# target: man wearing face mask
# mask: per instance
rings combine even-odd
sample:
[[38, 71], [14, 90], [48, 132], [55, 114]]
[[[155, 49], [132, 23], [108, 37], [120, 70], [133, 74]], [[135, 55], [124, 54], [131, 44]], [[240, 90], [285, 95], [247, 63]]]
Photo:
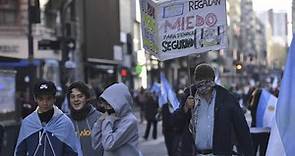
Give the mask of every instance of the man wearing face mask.
[[[186, 130], [191, 132], [194, 146], [193, 155], [201, 156], [206, 155], [233, 155], [237, 154], [249, 156], [254, 155], [253, 150], [252, 143], [248, 126], [242, 111], [237, 101], [231, 93], [224, 88], [214, 83], [215, 76], [213, 68], [207, 64], [200, 64], [195, 69], [194, 74], [195, 84], [191, 86], [191, 89], [186, 89], [181, 100], [181, 107], [173, 113], [173, 119], [178, 128], [184, 128], [182, 131]], [[238, 153], [234, 152], [233, 149], [234, 144], [238, 149]]]
[[100, 146], [96, 149], [92, 148], [91, 135], [91, 131], [95, 122], [101, 115], [101, 113], [96, 110], [89, 102], [90, 98], [90, 90], [86, 84], [80, 81], [76, 81], [78, 82], [74, 82], [69, 86], [68, 91], [67, 97], [68, 99], [70, 112], [69, 116], [73, 123], [75, 127], [76, 134], [78, 138], [80, 141], [82, 151], [84, 156], [101, 156], [103, 155], [103, 151], [102, 146]]

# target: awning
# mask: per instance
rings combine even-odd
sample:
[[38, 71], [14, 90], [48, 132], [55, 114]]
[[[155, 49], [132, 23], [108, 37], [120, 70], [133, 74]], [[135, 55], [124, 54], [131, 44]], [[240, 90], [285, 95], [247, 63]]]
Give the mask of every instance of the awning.
[[30, 65], [36, 65], [34, 66], [40, 65], [41, 61], [39, 60], [34, 60], [31, 62], [30, 62], [27, 60], [21, 60], [17, 62], [7, 62], [9, 61], [5, 62], [0, 62], [0, 67], [3, 68], [7, 68], [22, 67], [26, 67]]

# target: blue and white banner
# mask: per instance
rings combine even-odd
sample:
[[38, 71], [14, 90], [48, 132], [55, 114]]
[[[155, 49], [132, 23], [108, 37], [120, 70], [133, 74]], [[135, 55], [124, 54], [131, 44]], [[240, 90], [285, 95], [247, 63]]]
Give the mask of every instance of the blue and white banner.
[[256, 127], [265, 128], [271, 128], [275, 114], [276, 107], [277, 101], [277, 97], [276, 97], [266, 90], [264, 89], [263, 88], [260, 96], [258, 105], [256, 115]]
[[266, 155], [269, 156], [290, 156], [294, 155], [295, 145], [295, 101], [295, 63], [294, 58], [295, 60], [295, 39], [293, 35], [293, 39], [290, 46], [284, 72], [279, 95], [278, 100], [274, 124], [272, 128], [269, 142]]
[[160, 107], [164, 104], [168, 102], [169, 100], [169, 102], [172, 106], [175, 111], [179, 106], [180, 105], [179, 101], [176, 96], [176, 95], [168, 81], [163, 73], [162, 72], [160, 76], [161, 82], [161, 97], [159, 97], [159, 103]]

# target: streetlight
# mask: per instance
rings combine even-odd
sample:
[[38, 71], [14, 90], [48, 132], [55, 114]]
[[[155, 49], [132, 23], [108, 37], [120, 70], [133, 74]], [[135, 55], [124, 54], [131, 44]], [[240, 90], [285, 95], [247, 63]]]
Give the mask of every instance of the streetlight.
[[242, 63], [239, 62], [235, 64], [236, 73], [241, 73], [243, 69], [243, 67]]

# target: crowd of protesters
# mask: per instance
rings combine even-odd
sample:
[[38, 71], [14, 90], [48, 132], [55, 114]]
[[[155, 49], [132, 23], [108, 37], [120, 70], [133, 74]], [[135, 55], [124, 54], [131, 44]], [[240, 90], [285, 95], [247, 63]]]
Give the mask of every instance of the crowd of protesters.
[[[104, 90], [96, 89], [93, 91], [83, 82], [79, 81], [71, 83], [67, 88], [66, 97], [62, 104], [56, 104], [57, 100], [56, 95], [57, 89], [54, 83], [50, 81], [42, 80], [35, 84], [32, 98], [21, 96], [21, 100], [29, 99], [33, 99], [26, 108], [23, 118], [15, 151], [15, 156], [32, 155], [43, 155], [48, 153], [58, 156], [66, 155], [109, 156], [117, 156], [124, 155], [137, 156], [142, 155], [138, 148], [139, 138], [141, 137], [147, 141], [152, 128], [151, 135], [152, 139], [157, 139], [157, 128], [159, 120], [162, 120], [162, 129], [168, 154], [170, 156], [223, 155], [254, 155], [259, 151], [260, 156], [265, 155], [269, 137], [269, 131], [261, 133], [251, 133], [251, 128], [256, 126], [256, 113], [262, 88], [261, 86], [254, 86], [244, 89], [241, 87], [234, 87], [227, 89], [219, 85], [214, 82], [215, 76], [214, 69], [208, 64], [200, 64], [195, 68], [194, 75], [194, 84], [185, 89], [179, 97], [180, 101], [180, 106], [175, 111], [169, 102], [159, 106], [159, 93], [151, 90], [142, 88], [137, 92], [136, 91], [131, 94], [127, 86], [122, 83], [114, 83], [108, 86]], [[142, 137], [138, 132], [138, 124], [142, 124], [146, 120], [146, 128]], [[133, 102], [139, 109], [139, 122], [132, 112]], [[248, 127], [245, 115], [249, 110], [251, 112], [252, 122]], [[278, 96], [278, 87], [269, 90], [273, 95]], [[31, 103], [36, 103], [36, 106], [32, 108]], [[27, 110], [34, 109], [33, 113]], [[1, 140], [3, 133], [0, 133]]]

